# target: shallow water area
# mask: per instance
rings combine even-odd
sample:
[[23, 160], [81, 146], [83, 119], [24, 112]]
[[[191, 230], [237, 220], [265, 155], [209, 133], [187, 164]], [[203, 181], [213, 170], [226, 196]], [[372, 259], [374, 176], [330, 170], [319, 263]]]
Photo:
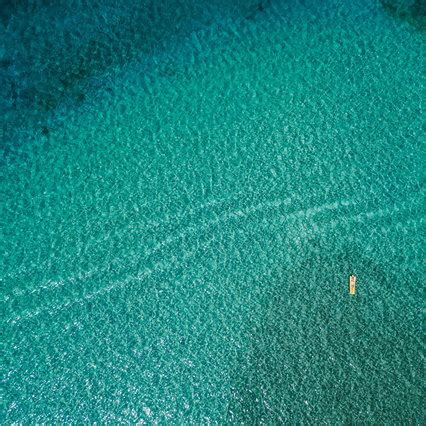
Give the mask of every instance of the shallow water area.
[[[423, 423], [424, 341], [422, 331], [424, 179], [421, 88], [424, 83], [420, 58], [425, 33], [409, 4], [410, 15], [390, 13], [380, 1], [359, 0], [232, 2], [170, 1], [158, 6], [145, 2], [135, 10], [127, 4], [101, 0], [90, 7], [77, 1], [74, 10], [60, 1], [55, 9], [47, 2], [30, 9], [20, 6], [2, 16], [8, 49], [25, 40], [13, 56], [1, 51], [4, 84], [1, 217], [2, 225], [0, 273], [5, 350], [2, 371], [6, 403], [0, 418], [2, 423], [24, 422], [229, 423]], [[358, 276], [357, 295], [348, 296], [348, 277], [352, 272]], [[53, 15], [57, 29], [49, 33], [46, 26]], [[21, 34], [26, 19], [31, 25]]]

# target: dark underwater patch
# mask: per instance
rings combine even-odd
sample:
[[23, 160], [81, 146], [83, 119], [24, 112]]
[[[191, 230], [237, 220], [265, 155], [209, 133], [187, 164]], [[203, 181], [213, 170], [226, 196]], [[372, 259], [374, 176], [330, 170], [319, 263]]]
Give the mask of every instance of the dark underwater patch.
[[[213, 18], [205, 11], [205, 7], [194, 1], [169, 0], [162, 2], [145, 0], [137, 4], [130, 3], [116, 4], [110, 0], [71, 4], [65, 1], [40, 0], [32, 2], [21, 0], [5, 0], [0, 8], [0, 20], [6, 29], [4, 40], [5, 52], [13, 52], [12, 56], [1, 59], [0, 70], [7, 80], [2, 90], [3, 104], [15, 126], [8, 126], [6, 138], [9, 142], [16, 140], [14, 129], [31, 126], [45, 120], [46, 113], [56, 109], [61, 103], [80, 103], [99, 88], [97, 78], [102, 76], [109, 67], [120, 68], [142, 55], [150, 56], [157, 51], [162, 51], [163, 45], [176, 37], [182, 37], [211, 23]], [[226, 13], [244, 14], [251, 4], [238, 7], [215, 0], [210, 7]], [[178, 71], [166, 64], [160, 75], [171, 77]], [[8, 72], [13, 68], [13, 73]]]
[[252, 9], [245, 17], [248, 20], [254, 20], [257, 18], [260, 13], [264, 12], [267, 7], [271, 6], [271, 1], [273, 0], [263, 0], [253, 6]]
[[48, 128], [49, 127], [43, 126], [42, 126], [41, 130], [41, 134], [46, 137], [49, 136], [50, 132]]
[[[336, 257], [328, 258], [316, 254], [290, 269], [276, 273], [274, 287], [265, 298], [269, 300], [262, 324], [251, 332], [251, 351], [242, 356], [232, 381], [231, 400], [228, 410], [228, 420], [233, 423], [254, 424], [341, 422], [385, 422], [394, 423], [419, 420], [422, 412], [422, 386], [421, 379], [422, 361], [419, 349], [420, 341], [420, 327], [412, 317], [414, 307], [405, 301], [401, 293], [404, 285], [421, 286], [420, 278], [411, 274], [402, 282], [396, 277], [387, 273], [384, 266], [379, 265], [348, 247], [348, 251]], [[358, 294], [354, 297], [348, 296], [347, 277], [352, 271], [359, 275]], [[419, 377], [412, 376], [413, 371], [419, 371]]]
[[18, 11], [20, 7], [24, 6], [26, 2], [25, 0], [4, 0], [1, 2], [0, 11], [0, 21], [5, 27], [7, 26], [12, 15]]
[[10, 59], [6, 58], [2, 59], [0, 59], [0, 68], [6, 69], [10, 67], [13, 63], [14, 62]]
[[425, 32], [426, 30], [426, 0], [414, 0], [410, 1], [404, 0], [380, 0], [383, 7], [386, 12], [390, 15], [397, 19], [405, 21], [420, 31]]

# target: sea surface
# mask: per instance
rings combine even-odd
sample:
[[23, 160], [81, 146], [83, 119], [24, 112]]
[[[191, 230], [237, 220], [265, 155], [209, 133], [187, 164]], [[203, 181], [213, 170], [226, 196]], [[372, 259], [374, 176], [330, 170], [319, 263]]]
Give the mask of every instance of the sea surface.
[[[3, 1], [0, 14], [0, 224], [0, 274], [2, 311], [2, 395], [1, 424], [121, 423], [134, 424], [425, 424], [424, 244], [425, 234], [425, 161], [424, 91], [425, 3], [420, 0], [87, 0]], [[348, 295], [348, 276], [357, 274], [357, 295]]]

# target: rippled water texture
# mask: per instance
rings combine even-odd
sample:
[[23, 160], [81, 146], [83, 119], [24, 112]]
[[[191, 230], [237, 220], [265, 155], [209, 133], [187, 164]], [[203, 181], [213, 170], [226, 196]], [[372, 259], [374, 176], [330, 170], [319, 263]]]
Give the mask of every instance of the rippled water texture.
[[[191, 0], [143, 1], [35, 1], [6, 3], [1, 12], [0, 78], [1, 112], [1, 228], [2, 372], [4, 401], [0, 423], [106, 422], [191, 424], [224, 423], [373, 423], [378, 424], [425, 423], [423, 300], [424, 290], [424, 153], [422, 121], [424, 14], [423, 2], [394, 0], [213, 1]], [[348, 275], [358, 276], [357, 295], [348, 296]]]

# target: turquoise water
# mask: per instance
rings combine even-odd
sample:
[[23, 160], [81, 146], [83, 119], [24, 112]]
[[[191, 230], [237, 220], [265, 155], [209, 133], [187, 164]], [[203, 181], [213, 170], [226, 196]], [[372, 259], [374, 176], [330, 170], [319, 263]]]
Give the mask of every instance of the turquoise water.
[[[422, 424], [425, 420], [423, 301], [424, 245], [424, 125], [422, 114], [424, 11], [420, 2], [350, 0], [296, 1], [174, 1], [130, 3], [101, 0], [94, 2], [19, 2], [2, 9], [0, 58], [2, 103], [1, 224], [2, 372], [3, 404], [0, 423], [63, 423], [100, 422], [194, 424], [225, 423], [267, 424], [286, 423], [331, 423]], [[348, 296], [348, 275], [358, 275], [357, 296]]]

